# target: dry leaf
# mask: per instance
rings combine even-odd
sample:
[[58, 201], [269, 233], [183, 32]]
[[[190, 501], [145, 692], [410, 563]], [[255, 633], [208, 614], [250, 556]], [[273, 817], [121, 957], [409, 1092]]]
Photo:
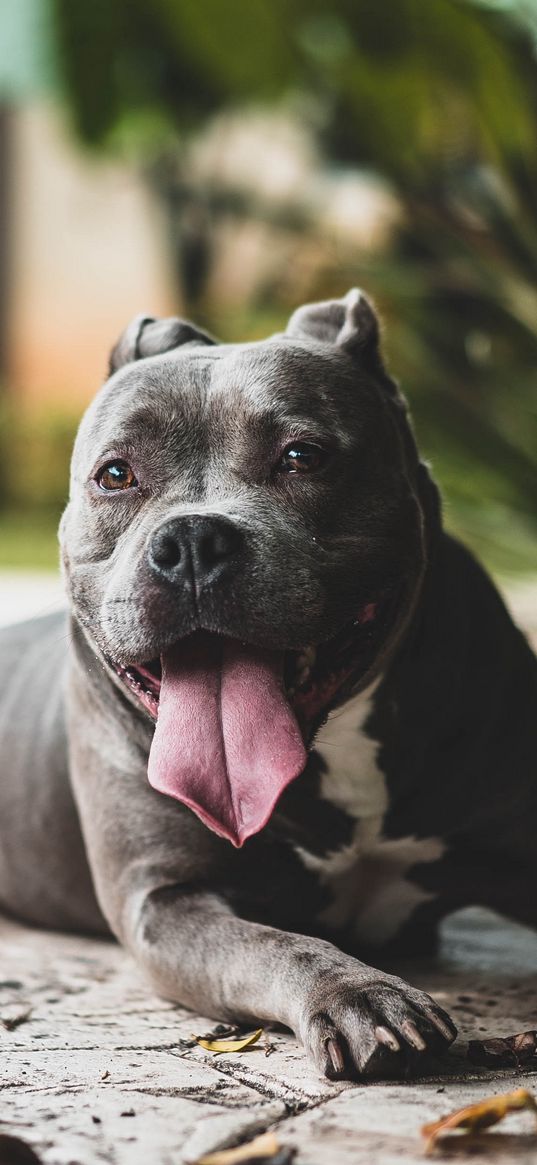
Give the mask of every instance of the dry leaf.
[[252, 1045], [258, 1041], [263, 1033], [263, 1029], [259, 1028], [254, 1032], [243, 1038], [239, 1039], [208, 1039], [201, 1037], [196, 1037], [196, 1043], [200, 1046], [207, 1050], [215, 1053], [238, 1052]]
[[209, 1153], [198, 1160], [197, 1165], [247, 1165], [251, 1162], [275, 1159], [280, 1153], [280, 1145], [274, 1133], [265, 1133], [251, 1141], [238, 1147]]
[[32, 1013], [32, 1007], [26, 1004], [14, 1003], [3, 1005], [0, 1015], [0, 1024], [8, 1031], [13, 1031], [19, 1026], [28, 1020]]
[[434, 1122], [423, 1126], [421, 1131], [423, 1136], [427, 1138], [425, 1152], [429, 1153], [434, 1147], [438, 1138], [444, 1133], [456, 1129], [465, 1129], [471, 1134], [498, 1123], [509, 1113], [527, 1109], [537, 1114], [537, 1104], [534, 1097], [528, 1090], [521, 1088], [512, 1092], [489, 1098], [485, 1100], [458, 1110]]
[[537, 1063], [537, 1031], [532, 1030], [505, 1037], [495, 1037], [484, 1040], [473, 1040], [468, 1042], [468, 1059], [476, 1065], [494, 1068], [520, 1067]]

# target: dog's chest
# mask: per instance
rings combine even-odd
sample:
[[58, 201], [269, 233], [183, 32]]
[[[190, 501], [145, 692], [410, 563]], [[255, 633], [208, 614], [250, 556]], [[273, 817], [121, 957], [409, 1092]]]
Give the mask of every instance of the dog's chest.
[[412, 837], [388, 838], [383, 837], [383, 826], [389, 803], [386, 781], [378, 763], [378, 743], [367, 734], [366, 727], [376, 684], [348, 702], [343, 709], [334, 713], [320, 733], [316, 745], [316, 752], [321, 756], [324, 770], [320, 778], [319, 797], [345, 813], [352, 820], [352, 836], [349, 842], [320, 856], [301, 845], [294, 847], [305, 867], [315, 873], [330, 895], [330, 901], [320, 914], [320, 921], [330, 927], [349, 929], [356, 939], [371, 945], [381, 945], [393, 939], [417, 908], [432, 897], [407, 875], [417, 863], [438, 861], [445, 850], [440, 839]]

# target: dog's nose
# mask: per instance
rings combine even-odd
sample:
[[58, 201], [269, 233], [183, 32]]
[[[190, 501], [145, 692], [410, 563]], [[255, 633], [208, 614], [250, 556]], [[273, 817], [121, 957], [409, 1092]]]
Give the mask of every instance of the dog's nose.
[[189, 516], [169, 520], [157, 529], [151, 538], [148, 550], [148, 558], [151, 571], [159, 578], [176, 584], [194, 578], [198, 586], [219, 581], [229, 566], [236, 560], [243, 543], [243, 535], [237, 526], [227, 519], [214, 516]]

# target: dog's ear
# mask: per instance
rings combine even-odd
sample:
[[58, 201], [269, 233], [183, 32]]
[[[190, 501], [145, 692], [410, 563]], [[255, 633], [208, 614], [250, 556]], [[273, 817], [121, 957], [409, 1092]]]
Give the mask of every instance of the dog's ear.
[[286, 334], [299, 338], [309, 338], [340, 348], [359, 360], [362, 364], [376, 371], [383, 367], [379, 347], [379, 322], [373, 306], [360, 289], [352, 288], [343, 299], [331, 300], [302, 306], [293, 313], [287, 326]]
[[121, 335], [112, 350], [109, 362], [109, 375], [111, 375], [124, 365], [135, 360], [164, 353], [188, 343], [203, 345], [210, 345], [217, 343], [210, 335], [189, 322], [176, 317], [157, 319], [140, 314], [133, 319]]

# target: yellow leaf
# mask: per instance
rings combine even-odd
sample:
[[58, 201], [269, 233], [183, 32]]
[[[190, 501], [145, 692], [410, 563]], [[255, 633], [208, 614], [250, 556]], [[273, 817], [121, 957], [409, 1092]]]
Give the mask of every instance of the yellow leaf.
[[489, 1098], [475, 1104], [467, 1106], [448, 1115], [435, 1122], [423, 1126], [421, 1132], [427, 1138], [426, 1153], [430, 1152], [434, 1147], [438, 1138], [445, 1132], [455, 1129], [465, 1129], [471, 1134], [498, 1123], [509, 1113], [527, 1109], [537, 1114], [537, 1103], [533, 1095], [527, 1089], [520, 1088], [512, 1092]]
[[254, 1159], [265, 1159], [269, 1160], [280, 1152], [280, 1144], [273, 1133], [266, 1133], [239, 1147], [209, 1153], [197, 1161], [195, 1165], [238, 1165], [242, 1162]]
[[197, 1044], [207, 1050], [216, 1053], [239, 1052], [257, 1042], [263, 1033], [263, 1029], [261, 1027], [251, 1034], [241, 1039], [207, 1039], [200, 1037], [196, 1037]]

